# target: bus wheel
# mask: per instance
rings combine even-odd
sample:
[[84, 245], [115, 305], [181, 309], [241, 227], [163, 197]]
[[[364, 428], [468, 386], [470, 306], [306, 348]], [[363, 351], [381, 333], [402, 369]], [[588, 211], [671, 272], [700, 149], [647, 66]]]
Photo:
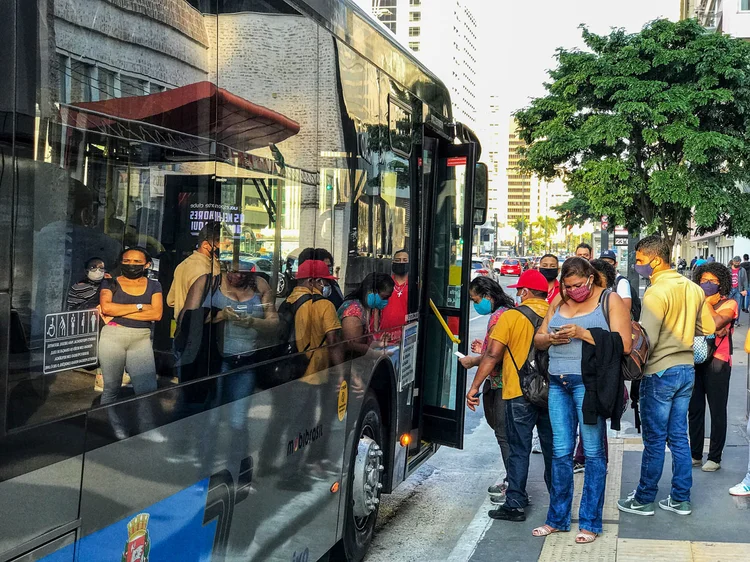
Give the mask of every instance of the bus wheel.
[[381, 478], [384, 468], [382, 463], [383, 453], [381, 446], [384, 442], [379, 404], [374, 393], [370, 390], [366, 395], [361, 411], [357, 429], [358, 441], [353, 448], [348, 481], [345, 525], [342, 542], [345, 559], [349, 561], [361, 561], [364, 557], [372, 539], [380, 501]]

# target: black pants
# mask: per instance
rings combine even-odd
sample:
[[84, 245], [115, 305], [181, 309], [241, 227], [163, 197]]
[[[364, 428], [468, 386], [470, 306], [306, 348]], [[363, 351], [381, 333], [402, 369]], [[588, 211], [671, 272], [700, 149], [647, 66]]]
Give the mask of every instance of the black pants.
[[522, 396], [506, 401], [506, 430], [509, 444], [508, 471], [508, 489], [506, 493], [506, 506], [510, 508], [522, 508], [528, 505], [528, 497], [526, 489], [534, 426], [537, 428], [544, 459], [545, 467], [544, 479], [549, 491], [551, 483], [552, 439], [552, 430], [548, 410], [536, 407]]
[[501, 451], [501, 455], [507, 478], [508, 465], [509, 447], [506, 429], [505, 410], [506, 403], [502, 398], [502, 389], [491, 389], [491, 384], [488, 378], [484, 385], [483, 394], [483, 403], [485, 416], [488, 423], [494, 432]]
[[731, 369], [729, 363], [718, 359], [713, 359], [695, 367], [695, 382], [688, 412], [691, 453], [692, 458], [698, 460], [702, 459], [704, 445], [706, 400], [709, 407], [711, 419], [710, 444], [708, 456], [708, 460], [720, 463], [726, 440], [727, 426], [727, 408]]

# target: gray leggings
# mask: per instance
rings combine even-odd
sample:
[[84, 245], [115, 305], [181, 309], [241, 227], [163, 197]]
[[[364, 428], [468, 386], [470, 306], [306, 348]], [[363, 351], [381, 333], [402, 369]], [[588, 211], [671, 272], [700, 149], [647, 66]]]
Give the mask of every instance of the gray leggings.
[[120, 326], [114, 326], [107, 324], [102, 330], [99, 343], [99, 358], [102, 371], [104, 388], [101, 399], [101, 404], [111, 403], [117, 399], [119, 390], [122, 382], [123, 373], [126, 369], [130, 376], [135, 394], [140, 394], [157, 390], [155, 362], [151, 340], [151, 328], [135, 328]]

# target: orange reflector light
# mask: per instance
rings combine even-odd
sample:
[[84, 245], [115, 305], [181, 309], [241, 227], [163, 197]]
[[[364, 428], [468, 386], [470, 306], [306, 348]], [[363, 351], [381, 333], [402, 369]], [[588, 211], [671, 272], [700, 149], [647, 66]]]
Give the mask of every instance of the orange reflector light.
[[330, 489], [331, 493], [337, 493], [339, 490], [340, 486], [339, 482], [335, 482], [331, 487]]
[[409, 445], [411, 442], [411, 438], [410, 434], [406, 433], [402, 434], [400, 438], [400, 442], [401, 446], [405, 447]]

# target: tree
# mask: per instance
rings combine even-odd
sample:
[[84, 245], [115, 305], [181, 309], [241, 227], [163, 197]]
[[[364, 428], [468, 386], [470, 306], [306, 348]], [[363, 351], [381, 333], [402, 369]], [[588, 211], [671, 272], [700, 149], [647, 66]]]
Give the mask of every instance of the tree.
[[584, 200], [574, 196], [567, 201], [559, 205], [551, 208], [560, 216], [559, 220], [564, 227], [583, 226], [588, 221], [597, 221], [600, 217], [595, 216], [588, 203]]
[[554, 218], [550, 217], [538, 216], [537, 220], [531, 226], [537, 230], [534, 233], [534, 239], [539, 238], [543, 242], [545, 249], [550, 238], [554, 237], [558, 229], [558, 223]]
[[750, 170], [750, 45], [745, 41], [706, 31], [694, 20], [675, 22], [655, 20], [633, 35], [617, 29], [606, 36], [595, 35], [582, 25], [582, 36], [589, 51], [557, 49], [557, 65], [546, 85], [547, 95], [533, 100], [529, 106], [516, 114], [521, 136], [528, 146], [523, 152], [522, 168], [548, 179], [561, 174], [572, 196], [589, 207], [587, 212], [577, 210], [578, 201], [569, 204], [570, 217], [609, 215], [610, 225], [621, 224], [634, 231], [658, 232], [673, 244], [677, 236], [688, 233], [692, 216], [701, 232], [720, 229], [727, 235], [750, 235], [750, 197], [747, 188]]

